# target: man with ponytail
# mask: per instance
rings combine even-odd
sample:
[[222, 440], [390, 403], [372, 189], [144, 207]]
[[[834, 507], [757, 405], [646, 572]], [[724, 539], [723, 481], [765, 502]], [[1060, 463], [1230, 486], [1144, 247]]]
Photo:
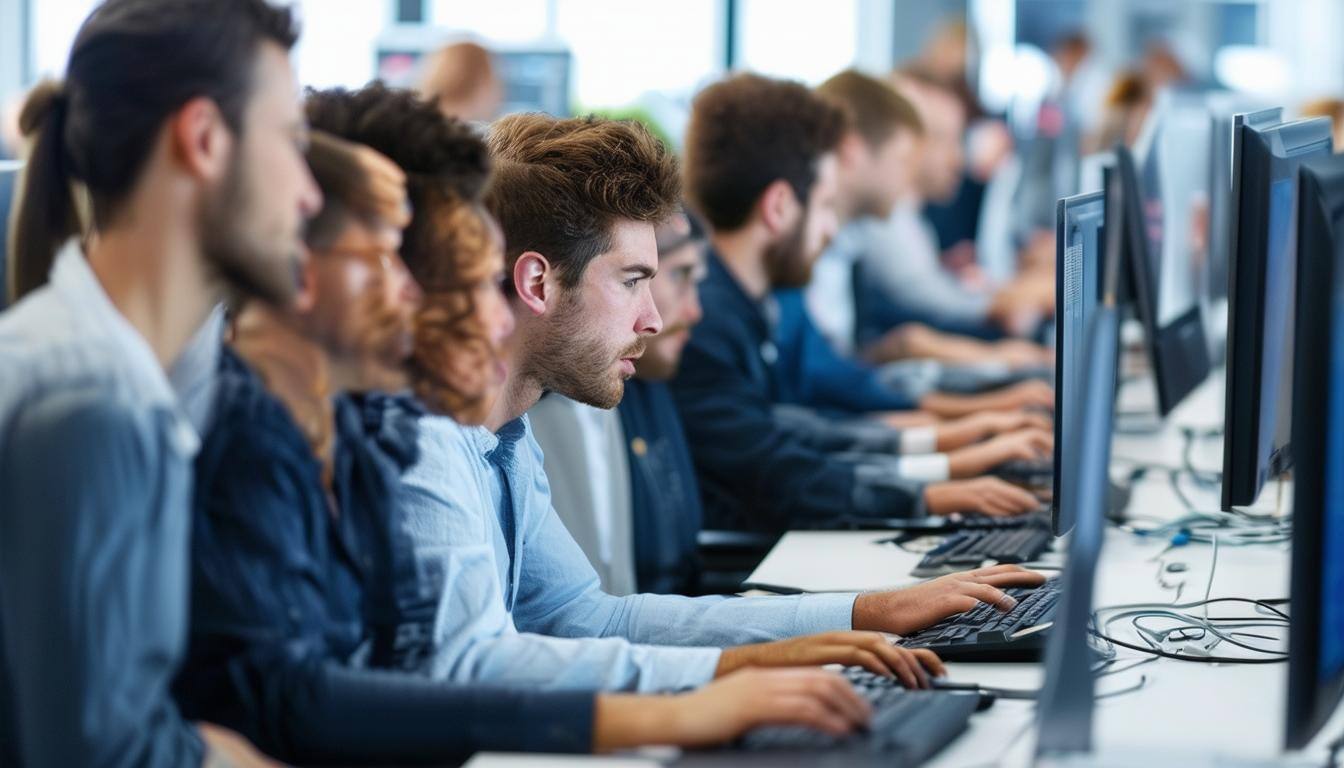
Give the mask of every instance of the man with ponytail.
[[21, 117], [29, 158], [18, 195], [10, 286], [18, 303], [0, 318], [0, 764], [25, 766], [200, 765], [205, 759], [250, 763], [260, 760], [236, 735], [184, 721], [168, 692], [185, 646], [191, 465], [200, 440], [183, 415], [165, 374], [214, 306], [231, 294], [285, 304], [291, 300], [302, 261], [301, 228], [322, 202], [302, 155], [308, 137], [287, 52], [297, 37], [291, 13], [260, 0], [108, 0], [93, 11], [75, 38], [63, 83], [42, 85], [30, 98]]

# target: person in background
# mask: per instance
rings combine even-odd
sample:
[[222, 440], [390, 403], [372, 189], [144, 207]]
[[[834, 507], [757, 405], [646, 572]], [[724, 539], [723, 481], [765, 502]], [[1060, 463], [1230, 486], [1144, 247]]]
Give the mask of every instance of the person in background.
[[945, 332], [993, 339], [1026, 332], [1054, 309], [1054, 285], [1051, 277], [1028, 272], [997, 288], [972, 287], [944, 268], [939, 258], [939, 244], [921, 210], [927, 200], [947, 200], [956, 190], [964, 157], [960, 142], [965, 123], [962, 109], [954, 94], [924, 75], [905, 73], [894, 78], [895, 88], [916, 107], [924, 128], [915, 188], [898, 202], [888, 220], [863, 222], [849, 245], [862, 255], [858, 263], [856, 336], [866, 358], [875, 363], [888, 362], [908, 353], [909, 341], [889, 330], [914, 320]]
[[[786, 398], [804, 405], [850, 414], [918, 409], [937, 416], [969, 414], [987, 423], [1003, 424], [1002, 429], [972, 430], [973, 435], [950, 429], [936, 440], [938, 450], [951, 450], [1004, 430], [1046, 423], [1039, 415], [994, 416], [990, 411], [1009, 411], [1050, 401], [1050, 388], [1037, 382], [976, 397], [941, 392], [943, 361], [974, 362], [981, 371], [988, 366], [1007, 370], [1044, 366], [1049, 353], [1037, 345], [1016, 339], [990, 343], [944, 334], [926, 344], [934, 354], [927, 359], [877, 369], [854, 357], [855, 304], [854, 264], [865, 256], [863, 248], [873, 243], [866, 228], [881, 225], [903, 198], [911, 194], [919, 161], [914, 153], [923, 127], [914, 106], [882, 81], [851, 70], [837, 74], [817, 88], [817, 93], [844, 110], [847, 125], [837, 150], [837, 204], [844, 226], [819, 260], [804, 294], [798, 289], [775, 290], [774, 297], [779, 307], [778, 335], [781, 378], [788, 382]], [[904, 325], [888, 332], [887, 345], [907, 354], [921, 335], [918, 327]], [[894, 249], [876, 258], [900, 259], [904, 254]], [[980, 389], [992, 389], [996, 379], [986, 376]], [[905, 423], [904, 414], [895, 414], [893, 427]], [[817, 325], [827, 326], [824, 338]]]
[[1327, 117], [1333, 120], [1333, 144], [1335, 153], [1344, 153], [1344, 98], [1319, 98], [1311, 101], [1303, 105], [1301, 112], [1303, 117]]
[[492, 54], [484, 47], [474, 42], [464, 41], [445, 46], [430, 56], [425, 63], [419, 90], [422, 96], [436, 104], [445, 115], [469, 122], [487, 123], [497, 116], [504, 99], [504, 87], [499, 78]]
[[[840, 515], [899, 517], [973, 510], [1007, 514], [1032, 510], [1038, 505], [1028, 492], [994, 479], [926, 483], [909, 479], [912, 470], [947, 476], [947, 457], [913, 466], [897, 453], [928, 453], [929, 431], [914, 432], [926, 445], [911, 445], [912, 438], [883, 426], [860, 442], [813, 412], [805, 425], [780, 413], [784, 386], [775, 339], [778, 310], [771, 291], [806, 286], [815, 260], [836, 228], [837, 149], [846, 128], [842, 110], [798, 84], [742, 74], [708, 87], [695, 100], [686, 148], [688, 196], [711, 228], [708, 273], [700, 293], [706, 316], [688, 343], [672, 388], [700, 481], [708, 526], [721, 529], [775, 531], [825, 524]], [[870, 457], [881, 451], [886, 462]]]
[[1139, 72], [1127, 71], [1117, 75], [1106, 95], [1102, 110], [1102, 117], [1095, 132], [1085, 142], [1086, 154], [1111, 151], [1118, 143], [1130, 146], [1136, 141], [1153, 103], [1153, 92], [1144, 77]]
[[[259, 0], [110, 0], [95, 9], [76, 34], [62, 83], [47, 83], [31, 93], [19, 122], [30, 147], [15, 222], [11, 288], [20, 299], [0, 322], [0, 555], [0, 763], [23, 766], [176, 766], [260, 761], [240, 737], [185, 717], [169, 694], [187, 639], [191, 464], [200, 442], [164, 375], [214, 306], [230, 293], [284, 306], [295, 296], [294, 273], [302, 264], [302, 222], [318, 210], [322, 198], [302, 158], [307, 135], [288, 52], [297, 37], [291, 12]], [[70, 188], [77, 182], [88, 192], [92, 221], [82, 221]]]

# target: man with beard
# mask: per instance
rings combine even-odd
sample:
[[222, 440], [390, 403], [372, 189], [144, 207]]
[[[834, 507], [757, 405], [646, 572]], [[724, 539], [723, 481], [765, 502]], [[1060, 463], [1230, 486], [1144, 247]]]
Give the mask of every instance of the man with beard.
[[704, 273], [705, 230], [692, 215], [680, 210], [655, 228], [659, 271], [650, 281], [650, 291], [664, 325], [661, 332], [650, 338], [644, 354], [637, 362], [635, 376], [626, 382], [624, 396], [615, 411], [596, 408], [551, 392], [527, 413], [545, 457], [545, 466], [555, 510], [597, 571], [604, 590], [617, 596], [635, 593], [699, 594], [697, 540], [702, 520], [699, 493], [680, 422], [665, 383], [675, 374], [683, 346], [701, 315], [697, 286]]
[[877, 631], [904, 633], [983, 602], [1006, 609], [1013, 602], [997, 587], [1041, 582], [1041, 575], [1012, 568], [987, 569], [886, 593], [752, 598], [693, 598], [646, 594], [618, 597], [602, 592], [595, 572], [552, 508], [542, 456], [525, 413], [548, 390], [601, 409], [616, 406], [647, 342], [663, 325], [648, 287], [659, 266], [653, 228], [677, 207], [680, 189], [676, 159], [639, 125], [594, 118], [564, 120], [533, 114], [509, 116], [493, 124], [488, 140], [496, 167], [485, 200], [503, 231], [505, 279], [516, 330], [503, 345], [504, 385], [480, 427], [465, 426], [441, 415], [420, 418], [419, 462], [403, 478], [402, 502], [416, 546], [417, 571], [428, 577], [421, 590], [439, 599], [431, 674], [457, 680], [485, 679], [549, 687], [660, 691], [700, 685], [744, 666], [793, 666], [837, 662], [861, 665], [921, 686], [925, 667], [937, 672], [936, 658], [899, 654]]
[[[778, 317], [771, 290], [806, 286], [813, 264], [837, 228], [837, 152], [846, 124], [842, 110], [798, 84], [741, 74], [706, 88], [695, 100], [686, 143], [688, 194], [712, 229], [708, 275], [701, 288], [706, 317], [692, 337], [672, 386], [699, 476], [710, 527], [772, 531], [822, 524], [840, 514], [886, 517], [973, 512], [1016, 514], [1039, 506], [1032, 494], [993, 478], [923, 484], [901, 478], [916, 474], [906, 462], [868, 454], [881, 446], [893, 453], [915, 448], [906, 437], [887, 434], [856, 435], [808, 412], [782, 411], [785, 383], [776, 367], [780, 356], [773, 337]], [[938, 467], [920, 467], [918, 473], [946, 475], [949, 461]]]
[[[7, 765], [199, 765], [209, 752], [226, 761], [238, 757], [238, 737], [185, 721], [168, 694], [186, 637], [191, 469], [199, 439], [182, 413], [164, 373], [214, 306], [230, 291], [284, 304], [294, 297], [302, 223], [321, 203], [302, 155], [307, 133], [287, 52], [296, 39], [291, 14], [259, 0], [108, 0], [90, 15], [75, 38], [62, 84], [46, 83], [29, 96], [20, 123], [31, 146], [16, 217], [12, 289], [22, 298], [0, 321], [0, 623], [0, 652], [0, 761]], [[72, 190], [76, 182], [91, 199], [92, 222], [80, 222]]]

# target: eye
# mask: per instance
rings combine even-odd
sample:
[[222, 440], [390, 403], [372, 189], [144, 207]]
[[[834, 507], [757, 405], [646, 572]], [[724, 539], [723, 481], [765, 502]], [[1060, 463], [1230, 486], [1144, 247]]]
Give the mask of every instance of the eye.
[[626, 280], [623, 284], [625, 288], [629, 290], [633, 290], [639, 283], [641, 278], [631, 278], [633, 279]]

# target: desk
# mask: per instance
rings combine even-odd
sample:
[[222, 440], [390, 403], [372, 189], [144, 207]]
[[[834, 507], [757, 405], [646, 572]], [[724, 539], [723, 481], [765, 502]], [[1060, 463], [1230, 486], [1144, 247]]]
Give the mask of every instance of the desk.
[[[1205, 764], [1217, 757], [1274, 760], [1280, 755], [1287, 664], [1220, 666], [1160, 659], [1132, 670], [1099, 679], [1098, 693], [1126, 688], [1145, 675], [1148, 682], [1137, 692], [1096, 702], [1093, 742], [1100, 756], [1113, 756], [1116, 765], [1159, 768]], [[815, 590], [877, 589], [914, 582], [908, 575], [919, 556], [874, 541], [892, 534], [869, 532], [789, 532], [751, 576], [755, 582], [803, 585]], [[1028, 765], [1033, 751], [1034, 705], [1029, 702], [1001, 700], [991, 710], [973, 716], [969, 730], [928, 764], [934, 768]], [[1209, 428], [1223, 424], [1223, 379], [1215, 374], [1152, 434], [1118, 434], [1113, 441], [1113, 474], [1121, 479], [1135, 463], [1180, 467], [1184, 445], [1180, 427]], [[1143, 539], [1113, 528], [1107, 530], [1093, 604], [1102, 605], [1144, 601], [1170, 601], [1175, 593], [1157, 584], [1155, 555], [1166, 542]], [[1290, 551], [1287, 546], [1221, 547], [1211, 595], [1272, 598], [1288, 596]], [[951, 679], [1007, 688], [1038, 688], [1044, 679], [1040, 664], [948, 664]], [[1184, 512], [1164, 473], [1151, 473], [1134, 487], [1130, 513], [1169, 520]], [[1167, 556], [1188, 566], [1182, 600], [1201, 598], [1209, 575], [1212, 547], [1192, 544]], [[1150, 382], [1125, 384], [1119, 398], [1122, 411], [1151, 409], [1154, 398]], [[1197, 469], [1219, 469], [1222, 459], [1220, 439], [1201, 439], [1193, 446], [1191, 458]], [[1344, 710], [1340, 708], [1305, 755], [1314, 766], [1322, 763], [1326, 744], [1344, 730]], [[1219, 504], [1217, 493], [1191, 486], [1186, 493], [1198, 508], [1215, 509]], [[519, 764], [485, 754], [473, 762], [473, 768], [507, 768]], [[1279, 494], [1272, 484], [1263, 495], [1260, 512], [1272, 510]], [[527, 765], [550, 765], [544, 757], [527, 756]], [[1140, 659], [1142, 655], [1119, 649], [1121, 658]], [[553, 765], [574, 765], [568, 757]], [[658, 755], [642, 765], [658, 765]]]
[[[1100, 753], [1164, 750], [1192, 755], [1272, 759], [1280, 753], [1287, 664], [1223, 666], [1160, 659], [1127, 672], [1099, 679], [1098, 692], [1127, 687], [1146, 675], [1147, 683], [1137, 692], [1097, 702], [1093, 741]], [[819, 588], [865, 589], [902, 584], [918, 556], [873, 541], [886, 535], [869, 532], [791, 532], [784, 537], [752, 576], [753, 581], [776, 583], [789, 579], [811, 579]], [[1027, 764], [1031, 755], [1034, 708], [1030, 702], [1004, 700], [972, 719], [971, 729], [929, 764], [938, 768]], [[1181, 467], [1183, 443], [1180, 427], [1216, 427], [1223, 422], [1222, 376], [1214, 376], [1187, 399], [1155, 434], [1116, 435], [1113, 445], [1113, 473], [1121, 478], [1135, 462]], [[1157, 584], [1155, 555], [1167, 544], [1108, 528], [1093, 601], [1096, 606], [1145, 601], [1171, 602], [1174, 592]], [[1290, 551], [1287, 544], [1247, 547], [1221, 547], [1210, 596], [1277, 598], [1288, 596]], [[1037, 688], [1043, 680], [1040, 664], [962, 664], [948, 664], [951, 679], [1007, 688]], [[1164, 473], [1152, 473], [1136, 484], [1129, 511], [1147, 517], [1171, 519], [1185, 512]], [[1212, 546], [1192, 545], [1168, 554], [1167, 559], [1187, 564], [1182, 601], [1201, 598], [1209, 576]], [[1192, 449], [1193, 465], [1216, 470], [1221, 464], [1221, 440], [1201, 438]], [[1136, 382], [1121, 389], [1120, 409], [1137, 411], [1152, 400], [1150, 382]], [[1218, 508], [1217, 493], [1192, 486], [1185, 491], [1197, 508]], [[1311, 754], [1344, 729], [1343, 713], [1337, 713]], [[1263, 512], [1273, 508], [1279, 494], [1271, 484], [1262, 495]], [[1119, 649], [1120, 658], [1146, 658], [1140, 654]], [[1168, 764], [1159, 758], [1148, 763], [1153, 766]]]

